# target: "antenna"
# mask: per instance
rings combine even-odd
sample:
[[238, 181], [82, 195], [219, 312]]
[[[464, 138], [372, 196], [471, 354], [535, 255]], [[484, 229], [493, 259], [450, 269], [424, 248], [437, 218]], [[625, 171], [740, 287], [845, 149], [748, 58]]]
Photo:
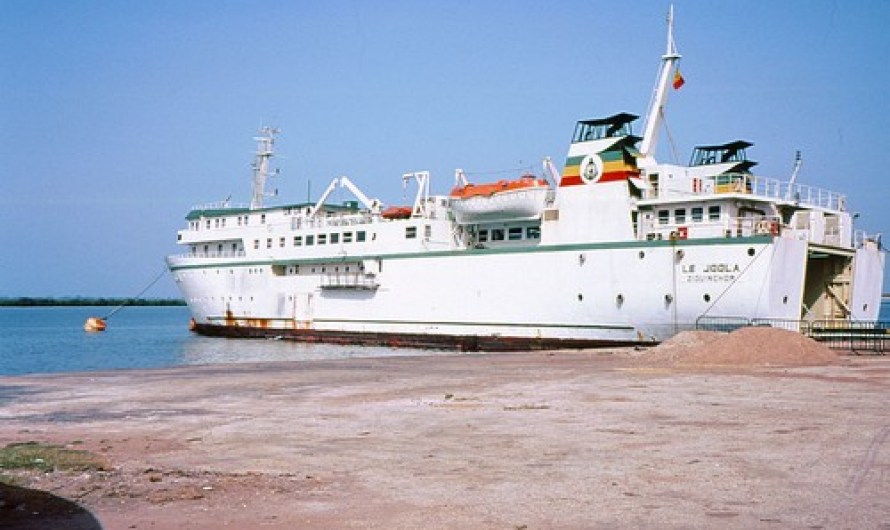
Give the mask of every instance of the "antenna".
[[[257, 143], [257, 148], [253, 165], [253, 191], [250, 209], [258, 209], [262, 208], [264, 199], [267, 195], [265, 188], [267, 179], [270, 175], [269, 162], [274, 154], [273, 150], [275, 137], [280, 131], [277, 127], [264, 126], [259, 131], [259, 135], [253, 138]], [[278, 170], [275, 170], [274, 174], [278, 175]]]
[[664, 109], [666, 104], [668, 92], [667, 88], [671, 78], [671, 72], [679, 61], [681, 57], [677, 51], [673, 35], [673, 5], [671, 5], [667, 17], [667, 27], [668, 25], [666, 52], [662, 57], [662, 63], [647, 114], [644, 134], [640, 149], [643, 158], [653, 158], [658, 134], [658, 130], [664, 119]]
[[793, 189], [802, 163], [801, 150], [796, 151], [795, 161], [792, 173], [789, 181], [788, 186], [786, 191], [785, 200], [790, 200]]

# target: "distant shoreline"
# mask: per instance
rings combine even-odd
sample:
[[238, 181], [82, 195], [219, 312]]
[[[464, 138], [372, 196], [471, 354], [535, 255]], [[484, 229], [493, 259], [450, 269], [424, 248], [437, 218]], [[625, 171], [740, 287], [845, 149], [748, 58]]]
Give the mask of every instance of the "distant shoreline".
[[11, 297], [9, 298], [0, 298], [0, 307], [50, 307], [63, 306], [67, 307], [78, 306], [117, 306], [121, 305], [136, 306], [186, 306], [185, 300], [171, 298], [155, 299], [104, 297], [65, 297], [61, 298], [47, 297]]

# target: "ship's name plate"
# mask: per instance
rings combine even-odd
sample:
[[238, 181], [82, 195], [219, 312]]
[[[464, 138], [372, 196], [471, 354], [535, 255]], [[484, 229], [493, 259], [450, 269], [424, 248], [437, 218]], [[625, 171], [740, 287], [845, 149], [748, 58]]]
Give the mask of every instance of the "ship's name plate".
[[736, 279], [742, 268], [736, 263], [709, 263], [699, 267], [695, 264], [687, 264], [681, 266], [681, 273], [685, 282], [690, 283], [713, 282], [730, 282]]

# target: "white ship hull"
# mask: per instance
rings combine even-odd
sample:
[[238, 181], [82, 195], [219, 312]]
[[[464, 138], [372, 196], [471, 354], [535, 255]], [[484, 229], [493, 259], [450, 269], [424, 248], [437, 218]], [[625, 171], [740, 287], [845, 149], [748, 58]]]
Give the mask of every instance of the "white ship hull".
[[[566, 345], [571, 346], [657, 342], [694, 325], [698, 316], [710, 314], [797, 320], [799, 309], [792, 301], [801, 299], [808, 244], [797, 240], [758, 236], [727, 241], [643, 242], [632, 244], [571, 245], [511, 251], [479, 250], [462, 253], [406, 254], [371, 258], [380, 265], [374, 288], [324, 288], [326, 275], [276, 274], [272, 264], [239, 266], [237, 261], [223, 261], [209, 268], [205, 262], [190, 270], [187, 257], [175, 264], [176, 278], [202, 331], [211, 335], [280, 336], [296, 339], [427, 346], [438, 345], [474, 349], [517, 349]], [[347, 255], [342, 263], [355, 261]]]

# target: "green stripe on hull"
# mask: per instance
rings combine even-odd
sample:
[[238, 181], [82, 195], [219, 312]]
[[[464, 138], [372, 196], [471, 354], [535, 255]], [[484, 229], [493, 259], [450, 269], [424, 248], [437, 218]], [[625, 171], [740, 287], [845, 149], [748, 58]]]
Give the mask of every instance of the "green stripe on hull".
[[271, 259], [247, 261], [232, 261], [209, 264], [170, 266], [171, 271], [194, 269], [205, 269], [275, 265], [306, 265], [365, 260], [425, 259], [430, 258], [465, 257], [478, 257], [501, 254], [521, 254], [555, 252], [601, 250], [616, 250], [637, 248], [682, 247], [724, 245], [762, 244], [771, 242], [773, 236], [765, 235], [737, 238], [714, 238], [674, 241], [669, 240], [653, 241], [629, 241], [623, 242], [570, 244], [527, 247], [495, 248], [403, 253], [354, 255], [293, 259]]

